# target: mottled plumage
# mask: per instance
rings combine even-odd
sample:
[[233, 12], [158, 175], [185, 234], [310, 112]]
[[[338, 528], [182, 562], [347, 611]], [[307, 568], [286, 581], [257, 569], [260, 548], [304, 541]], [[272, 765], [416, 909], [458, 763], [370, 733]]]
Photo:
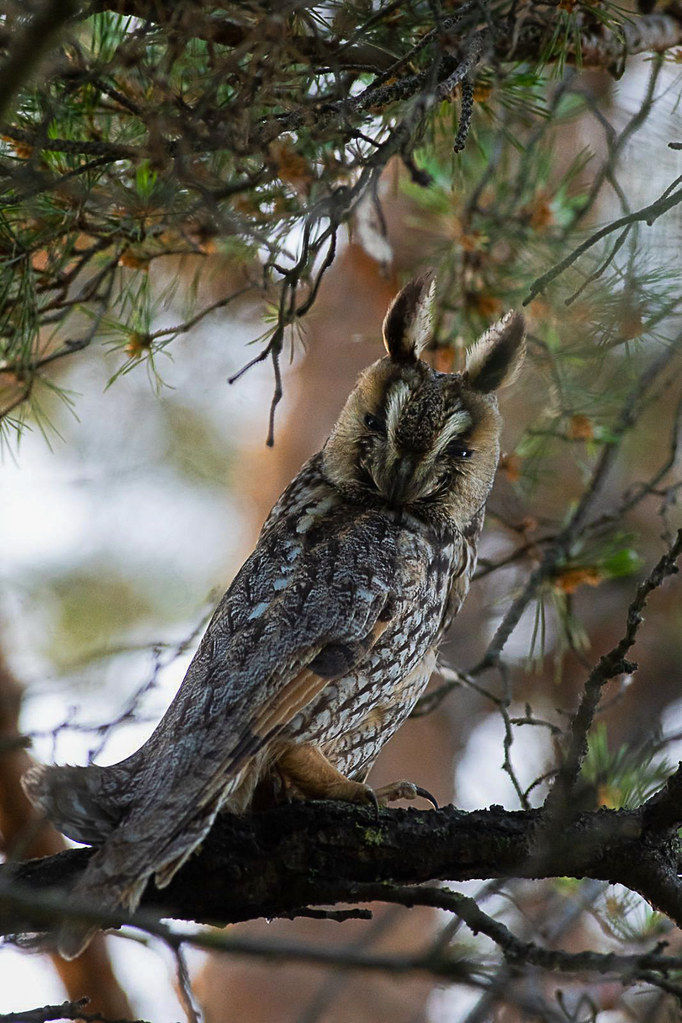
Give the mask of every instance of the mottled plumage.
[[[486, 503], [498, 460], [500, 421], [494, 391], [515, 376], [524, 350], [522, 317], [512, 313], [486, 334], [470, 352], [464, 374], [437, 374], [418, 356], [429, 335], [430, 277], [409, 283], [393, 302], [383, 326], [388, 355], [363, 372], [323, 450], [308, 461], [282, 495], [266, 521], [256, 547], [219, 604], [174, 701], [148, 742], [128, 759], [114, 766], [33, 768], [24, 779], [27, 792], [64, 834], [100, 846], [73, 894], [105, 909], [135, 908], [150, 876], [164, 886], [203, 838], [219, 810], [247, 811], [258, 793], [273, 792], [295, 798], [337, 798], [367, 803], [377, 798], [364, 780], [381, 747], [405, 719], [429, 680], [441, 635], [466, 598]], [[73, 957], [84, 947], [92, 931], [67, 923], [59, 937], [62, 954]], [[376, 794], [386, 800], [411, 790], [409, 784], [399, 783]]]

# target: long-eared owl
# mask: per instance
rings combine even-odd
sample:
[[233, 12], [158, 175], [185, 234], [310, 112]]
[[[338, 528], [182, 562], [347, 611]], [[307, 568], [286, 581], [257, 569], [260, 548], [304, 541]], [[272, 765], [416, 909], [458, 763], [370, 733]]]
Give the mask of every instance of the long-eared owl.
[[[165, 886], [203, 838], [219, 811], [247, 812], [259, 787], [278, 782], [289, 798], [328, 798], [359, 802], [383, 801], [420, 791], [404, 781], [375, 792], [364, 781], [380, 749], [410, 713], [433, 671], [439, 640], [468, 593], [487, 499], [497, 467], [501, 421], [494, 392], [514, 378], [525, 353], [523, 317], [509, 313], [469, 350], [464, 373], [436, 373], [419, 356], [430, 335], [431, 276], [410, 282], [392, 302], [382, 326], [387, 355], [363, 371], [323, 449], [309, 460], [282, 494], [264, 525], [256, 547], [221, 600], [175, 698], [149, 740], [128, 759], [109, 767], [37, 767], [25, 775], [25, 790], [58, 828], [75, 840], [99, 846], [73, 894], [105, 910], [136, 907], [150, 875]], [[58, 943], [63, 956], [74, 957], [85, 947], [93, 930], [84, 924], [65, 924]]]

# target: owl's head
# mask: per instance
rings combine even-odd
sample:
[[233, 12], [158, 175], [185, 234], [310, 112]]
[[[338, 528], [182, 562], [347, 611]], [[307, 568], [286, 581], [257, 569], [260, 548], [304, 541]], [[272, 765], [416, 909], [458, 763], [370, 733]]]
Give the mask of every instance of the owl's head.
[[419, 357], [431, 334], [430, 308], [435, 284], [431, 274], [409, 282], [391, 303], [382, 326], [387, 355], [362, 372], [323, 450], [324, 475], [349, 500], [370, 506], [386, 505], [407, 511], [421, 519], [435, 522], [447, 519], [463, 529], [482, 506], [490, 491], [498, 462], [501, 422], [495, 393], [515, 379], [525, 354], [525, 332], [522, 314], [511, 312], [486, 332], [467, 353], [465, 372], [449, 374], [435, 371]]

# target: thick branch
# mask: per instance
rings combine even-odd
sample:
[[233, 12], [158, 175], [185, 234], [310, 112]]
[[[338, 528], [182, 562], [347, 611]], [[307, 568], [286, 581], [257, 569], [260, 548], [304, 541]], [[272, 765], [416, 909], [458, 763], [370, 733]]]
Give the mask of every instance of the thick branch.
[[[676, 7], [672, 4], [667, 10], [627, 19], [616, 30], [600, 25], [579, 26], [565, 58], [566, 62], [588, 67], [619, 68], [628, 56], [644, 52], [664, 52], [682, 44], [682, 20]], [[290, 35], [292, 49], [316, 68], [364, 68], [379, 72], [390, 71], [396, 63], [396, 55], [380, 46], [364, 41], [348, 42], [334, 36]], [[529, 16], [525, 14], [516, 31], [500, 30], [494, 48], [495, 58], [506, 62], [536, 61], [554, 36], [556, 29], [556, 12], [552, 5]], [[262, 24], [246, 25], [219, 14], [211, 14], [186, 25], [186, 29], [202, 39], [232, 48], [259, 44], [262, 37]], [[149, 4], [141, 0], [98, 0], [93, 9], [107, 9], [146, 18], [171, 18], [174, 4], [161, 3], [150, 13]], [[463, 19], [458, 16], [443, 20], [441, 28], [452, 47], [454, 33]], [[437, 37], [433, 29], [418, 45], [418, 50]], [[467, 28], [471, 28], [472, 20], [466, 19]], [[550, 53], [550, 61], [557, 55]]]
[[[621, 70], [627, 57], [644, 52], [663, 52], [682, 44], [682, 21], [678, 9], [672, 5], [666, 12], [648, 14], [624, 20], [615, 30], [602, 25], [582, 28], [578, 33], [566, 56], [569, 63], [576, 63], [584, 67], [596, 67]], [[507, 52], [497, 53], [502, 59], [515, 61], [536, 59], [546, 43], [556, 29], [556, 11], [549, 5], [541, 17], [537, 16], [521, 30], [517, 38], [507, 39]]]
[[[417, 885], [429, 880], [463, 880], [477, 878], [560, 876], [585, 877], [628, 883], [634, 862], [638, 862], [638, 891], [647, 885], [646, 862], [652, 862], [652, 878], [665, 865], [674, 870], [678, 850], [675, 835], [659, 803], [650, 831], [643, 828], [644, 811], [604, 810], [581, 815], [567, 825], [560, 848], [540, 851], [536, 847], [546, 816], [542, 811], [510, 812], [499, 807], [468, 813], [449, 807], [437, 811], [383, 810], [377, 820], [371, 811], [334, 803], [310, 803], [283, 807], [247, 817], [220, 816], [199, 854], [182, 869], [168, 888], [160, 891], [150, 883], [141, 904], [167, 916], [223, 924], [255, 918], [289, 915], [306, 906], [376, 900], [377, 884]], [[5, 933], [46, 929], [58, 914], [53, 902], [40, 909], [40, 897], [51, 888], [70, 889], [86, 865], [92, 850], [80, 849], [41, 859], [0, 867], [0, 905]], [[26, 893], [36, 896], [36, 906], [27, 911]], [[667, 826], [656, 831], [656, 821], [663, 819]]]
[[[106, 1023], [105, 1017], [99, 1012], [88, 1012], [84, 1011], [91, 1001], [87, 996], [73, 1001], [66, 1001], [60, 1004], [48, 1005], [32, 1009], [0, 1014], [0, 1023], [48, 1023], [54, 1021], [74, 1020], [80, 1023]], [[129, 1023], [145, 1023], [145, 1021], [131, 1021]], [[120, 1020], [115, 1023], [127, 1023]]]

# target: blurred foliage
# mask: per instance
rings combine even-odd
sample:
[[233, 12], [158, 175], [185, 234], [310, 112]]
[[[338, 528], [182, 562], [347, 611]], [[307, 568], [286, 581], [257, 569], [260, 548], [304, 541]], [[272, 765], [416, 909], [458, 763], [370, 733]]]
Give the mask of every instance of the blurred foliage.
[[59, 671], [68, 668], [75, 660], [85, 658], [93, 650], [101, 650], [123, 635], [133, 635], [159, 611], [157, 600], [152, 600], [152, 594], [163, 592], [168, 585], [168, 580], [146, 578], [150, 594], [145, 594], [139, 580], [133, 580], [118, 572], [113, 565], [93, 564], [86, 573], [70, 572], [68, 576], [46, 581], [49, 586], [51, 598], [57, 611], [52, 629], [43, 636], [49, 645], [42, 653], [48, 656]]
[[[661, 752], [660, 736], [653, 735], [640, 745], [621, 745], [615, 749], [610, 749], [607, 726], [603, 721], [595, 726], [591, 735], [589, 751], [583, 765], [581, 777], [581, 784], [590, 788], [594, 795], [593, 807], [604, 806], [612, 808], [634, 808], [638, 806], [660, 789], [672, 772], [674, 766]], [[578, 797], [584, 803], [584, 795]]]

